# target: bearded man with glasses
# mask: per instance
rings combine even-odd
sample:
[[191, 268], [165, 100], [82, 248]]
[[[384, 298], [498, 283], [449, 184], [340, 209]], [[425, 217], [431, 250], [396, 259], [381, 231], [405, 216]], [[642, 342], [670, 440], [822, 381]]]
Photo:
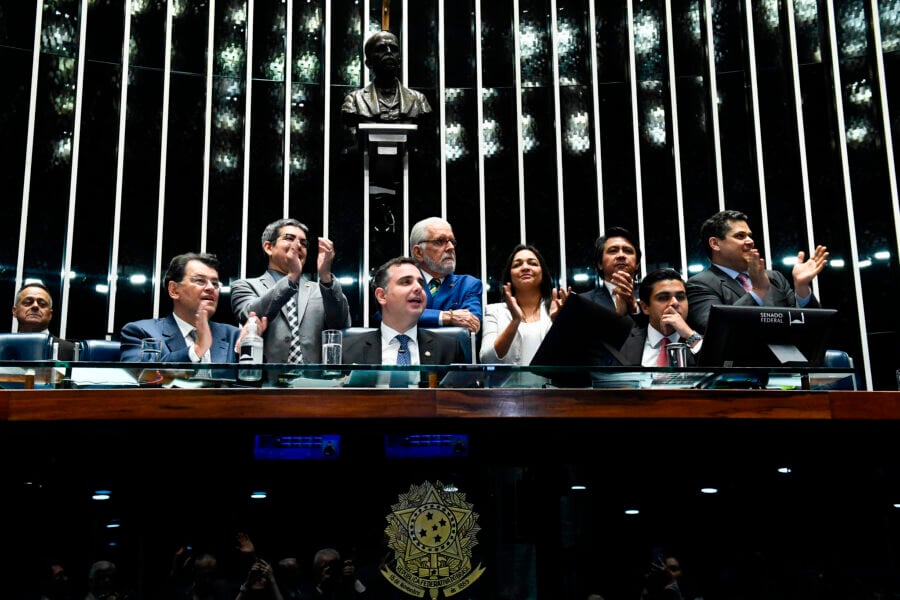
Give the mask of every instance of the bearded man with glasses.
[[[219, 260], [212, 254], [186, 253], [173, 257], [164, 278], [166, 289], [173, 302], [173, 312], [164, 318], [140, 320], [126, 324], [121, 331], [121, 362], [140, 362], [142, 358], [142, 340], [150, 338], [161, 340], [160, 362], [231, 363], [238, 362], [239, 341], [246, 332], [246, 325], [243, 330], [231, 325], [210, 321], [216, 310], [221, 284], [218, 275]], [[266, 330], [267, 319], [261, 318], [259, 324], [260, 334]]]
[[448, 222], [438, 217], [431, 217], [418, 222], [412, 227], [410, 235], [410, 246], [412, 257], [418, 265], [426, 280], [427, 306], [419, 320], [419, 325], [424, 327], [455, 326], [465, 327], [475, 334], [480, 330], [482, 321], [482, 282], [473, 276], [455, 274], [457, 241]]

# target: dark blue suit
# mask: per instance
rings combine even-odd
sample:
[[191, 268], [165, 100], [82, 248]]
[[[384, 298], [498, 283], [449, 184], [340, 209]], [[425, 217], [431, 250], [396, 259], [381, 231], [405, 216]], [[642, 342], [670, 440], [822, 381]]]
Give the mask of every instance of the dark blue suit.
[[[191, 362], [188, 348], [173, 315], [169, 314], [166, 318], [140, 320], [126, 324], [121, 331], [121, 362], [141, 362], [141, 339], [146, 338], [155, 338], [163, 341], [160, 362]], [[231, 325], [214, 322], [209, 323], [213, 338], [213, 342], [210, 348], [211, 363], [233, 363], [238, 362], [237, 354], [233, 351], [242, 330]]]
[[451, 274], [444, 277], [436, 294], [432, 296], [426, 285], [427, 305], [419, 320], [419, 326], [426, 327], [441, 327], [440, 316], [440, 311], [467, 309], [483, 323], [482, 294], [482, 282], [474, 276]]

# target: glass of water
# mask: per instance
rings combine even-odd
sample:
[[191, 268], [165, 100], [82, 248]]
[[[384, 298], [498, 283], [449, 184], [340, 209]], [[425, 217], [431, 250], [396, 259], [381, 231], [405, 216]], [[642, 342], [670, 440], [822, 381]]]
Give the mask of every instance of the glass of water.
[[156, 363], [160, 362], [162, 344], [161, 340], [154, 338], [144, 338], [141, 342], [141, 362], [147, 362]]
[[342, 331], [331, 329], [322, 331], [322, 363], [328, 365], [340, 365], [342, 362]]

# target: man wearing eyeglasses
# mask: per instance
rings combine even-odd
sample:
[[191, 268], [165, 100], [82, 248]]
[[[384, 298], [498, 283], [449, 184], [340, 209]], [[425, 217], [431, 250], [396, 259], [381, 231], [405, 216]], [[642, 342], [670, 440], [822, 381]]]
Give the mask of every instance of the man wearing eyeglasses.
[[268, 318], [269, 326], [264, 336], [264, 361], [270, 363], [303, 363], [312, 364], [321, 362], [321, 332], [325, 329], [343, 329], [351, 326], [349, 305], [339, 282], [331, 272], [335, 251], [332, 241], [323, 237], [319, 237], [317, 263], [318, 283], [311, 282], [303, 274], [303, 268], [308, 256], [308, 227], [294, 219], [286, 218], [269, 223], [262, 235], [262, 246], [269, 259], [267, 271], [259, 277], [240, 280], [232, 284], [231, 300], [232, 310], [239, 322], [244, 323], [251, 312]]
[[473, 276], [455, 274], [457, 244], [450, 224], [441, 218], [431, 217], [418, 222], [412, 227], [410, 235], [410, 245], [412, 256], [425, 276], [426, 284], [427, 306], [419, 320], [419, 325], [426, 327], [449, 326], [462, 326], [474, 333], [479, 331], [482, 323], [482, 282]]
[[[219, 261], [213, 254], [186, 253], [173, 257], [164, 278], [166, 289], [173, 302], [173, 312], [165, 318], [142, 320], [126, 324], [121, 331], [121, 362], [140, 362], [142, 358], [142, 339], [152, 338], [162, 341], [159, 362], [233, 363], [238, 361], [237, 349], [239, 340], [246, 332], [232, 325], [210, 321], [217, 308], [221, 284], [218, 275]], [[265, 331], [267, 320], [262, 317], [259, 324], [259, 332]]]

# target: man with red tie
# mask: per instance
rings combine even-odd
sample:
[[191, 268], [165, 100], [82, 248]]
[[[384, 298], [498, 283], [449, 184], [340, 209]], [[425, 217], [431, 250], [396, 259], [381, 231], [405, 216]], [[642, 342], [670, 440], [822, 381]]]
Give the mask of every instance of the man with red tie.
[[710, 267], [690, 278], [687, 283], [687, 293], [691, 306], [689, 324], [703, 333], [706, 329], [711, 305], [777, 306], [784, 307], [816, 308], [820, 305], [812, 293], [811, 282], [824, 269], [829, 254], [824, 246], [818, 245], [807, 261], [805, 252], [799, 251], [792, 271], [793, 287], [782, 273], [766, 269], [764, 261], [755, 245], [746, 215], [733, 209], [718, 212], [701, 225], [701, 237], [711, 262]]
[[669, 343], [681, 342], [689, 345], [688, 364], [694, 364], [694, 355], [700, 351], [702, 344], [702, 336], [689, 326], [686, 320], [689, 313], [689, 307], [685, 284], [679, 273], [672, 269], [659, 269], [648, 274], [640, 284], [639, 293], [641, 311], [649, 318], [647, 327], [635, 326], [620, 352], [628, 365], [655, 366], [669, 366], [666, 349]]

